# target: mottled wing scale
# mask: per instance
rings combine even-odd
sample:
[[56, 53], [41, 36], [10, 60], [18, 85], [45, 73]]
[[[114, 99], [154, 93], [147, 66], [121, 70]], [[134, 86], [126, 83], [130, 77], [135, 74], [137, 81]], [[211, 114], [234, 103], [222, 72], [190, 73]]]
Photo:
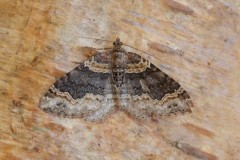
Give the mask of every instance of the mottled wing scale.
[[[113, 111], [119, 108], [127, 112], [132, 116], [138, 118], [148, 118], [154, 116], [167, 116], [172, 114], [190, 112], [193, 105], [187, 92], [174, 80], [151, 63], [135, 53], [127, 52], [118, 49], [119, 54], [123, 55], [120, 62], [125, 64], [119, 69], [123, 70], [123, 77], [116, 75], [118, 79], [119, 77], [123, 79], [118, 81], [118, 84], [114, 83], [113, 77], [113, 69], [112, 69], [115, 64], [113, 54], [114, 48], [112, 52], [102, 52], [97, 54], [81, 64], [55, 82], [48, 91], [41, 99], [39, 107], [46, 112], [65, 117], [78, 118], [84, 118], [91, 121], [100, 120], [109, 115]], [[114, 73], [114, 74], [118, 74], [119, 72]]]
[[[113, 91], [113, 84], [112, 84], [109, 71], [108, 72], [105, 70], [109, 70], [108, 63], [108, 54], [106, 53], [104, 54], [100, 53], [86, 61], [82, 63], [74, 69], [69, 72], [54, 83], [45, 95], [41, 100], [39, 106], [46, 112], [54, 114], [60, 116], [74, 118], [80, 118], [84, 117], [85, 119], [93, 121], [96, 120], [101, 119], [108, 115], [115, 107], [114, 100], [111, 94]], [[95, 65], [91, 64], [96, 62], [101, 64], [103, 68], [102, 69]], [[91, 66], [95, 67], [97, 68], [91, 68]]]
[[121, 107], [125, 110], [131, 115], [137, 118], [146, 118], [154, 116], [156, 117], [161, 116], [168, 116], [172, 114], [191, 112], [191, 107], [193, 107], [190, 97], [184, 89], [174, 80], [166, 74], [152, 64], [147, 61], [140, 56], [134, 53], [127, 53], [127, 59], [130, 60], [125, 76], [125, 80], [124, 87], [126, 94], [122, 94], [122, 103]]
[[191, 112], [191, 108], [193, 105], [187, 92], [175, 81], [170, 77], [160, 70], [151, 64], [149, 68], [148, 68], [143, 72], [130, 74], [126, 74], [126, 82], [130, 88], [128, 89], [130, 97], [129, 100], [132, 104], [127, 104], [123, 106], [125, 110], [129, 112], [132, 115], [137, 118], [145, 118], [155, 116], [153, 117], [164, 116], [168, 116], [172, 114], [182, 113], [183, 114], [186, 112]]

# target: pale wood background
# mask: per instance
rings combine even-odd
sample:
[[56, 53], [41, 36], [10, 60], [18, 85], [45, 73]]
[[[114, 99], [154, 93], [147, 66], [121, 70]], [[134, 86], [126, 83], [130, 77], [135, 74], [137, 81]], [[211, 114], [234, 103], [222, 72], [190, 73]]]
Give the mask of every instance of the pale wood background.
[[[49, 1], [31, 0], [0, 0], [0, 124], [0, 159], [4, 160], [27, 159], [81, 159], [117, 160], [122, 159], [139, 160], [210, 159], [235, 160], [240, 159], [240, 110], [239, 106], [240, 94], [240, 0], [131, 0], [118, 1], [110, 0], [68, 0]], [[135, 52], [142, 55], [180, 83], [189, 93], [195, 106], [193, 113], [181, 116], [174, 116], [154, 121], [146, 122], [133, 119], [120, 111], [115, 113], [107, 119], [99, 123], [86, 122], [80, 119], [67, 119], [55, 117], [45, 113], [37, 107], [40, 99], [55, 80], [69, 71], [92, 54], [86, 47], [112, 47], [111, 42], [93, 41], [79, 37], [101, 38], [110, 40], [114, 40], [118, 35], [124, 43], [146, 52]]]

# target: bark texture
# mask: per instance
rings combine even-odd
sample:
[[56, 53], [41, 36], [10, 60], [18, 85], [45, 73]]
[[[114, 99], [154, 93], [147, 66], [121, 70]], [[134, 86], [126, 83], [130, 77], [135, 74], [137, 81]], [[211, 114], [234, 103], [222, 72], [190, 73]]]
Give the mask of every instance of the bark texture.
[[[184, 159], [207, 159], [211, 160], [222, 159], [238, 159], [240, 155], [240, 118], [239, 113], [240, 83], [240, 2], [233, 0], [151, 0], [147, 1], [135, 0], [114, 1], [110, 0], [97, 1], [93, 0], [60, 0], [56, 1], [24, 0], [0, 0], [0, 130], [0, 159], [4, 160], [33, 159], [98, 159], [104, 160], [123, 159], [139, 160]], [[99, 40], [85, 39], [90, 38], [106, 39], [114, 41], [117, 36], [121, 38], [122, 42], [137, 49], [126, 47], [127, 50], [141, 55], [177, 81], [190, 95], [195, 107], [191, 114], [167, 117], [160, 120], [142, 121], [131, 118], [123, 112], [117, 112], [107, 119], [100, 122], [87, 122], [81, 119], [68, 119], [49, 115], [38, 108], [39, 100], [56, 80], [67, 72], [76, 67], [79, 63], [95, 53], [94, 48], [112, 47], [112, 42]]]

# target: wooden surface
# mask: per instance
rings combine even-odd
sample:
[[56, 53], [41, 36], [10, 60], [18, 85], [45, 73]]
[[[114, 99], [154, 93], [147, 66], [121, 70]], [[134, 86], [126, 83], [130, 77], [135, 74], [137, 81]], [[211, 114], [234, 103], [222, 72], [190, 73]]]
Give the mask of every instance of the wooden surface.
[[[0, 156], [0, 160], [31, 159], [79, 159], [115, 160], [122, 159], [139, 160], [210, 159], [235, 160], [240, 159], [240, 111], [239, 107], [240, 93], [240, 1], [234, 0], [153, 0], [149, 1], [133, 0], [118, 1], [108, 0], [97, 1], [93, 0], [68, 0], [49, 1], [21, 0], [0, 0], [0, 7]], [[114, 40], [118, 35], [125, 44], [127, 44], [145, 52], [133, 51], [143, 56], [180, 83], [189, 93], [195, 106], [192, 114], [163, 118], [157, 121], [144, 122], [133, 119], [120, 111], [115, 113], [107, 119], [99, 123], [87, 122], [80, 119], [66, 119], [52, 116], [43, 112], [38, 107], [39, 100], [55, 80], [74, 68], [77, 64], [93, 54], [87, 47], [99, 48], [112, 46], [111, 42], [89, 40], [80, 37], [88, 37]]]

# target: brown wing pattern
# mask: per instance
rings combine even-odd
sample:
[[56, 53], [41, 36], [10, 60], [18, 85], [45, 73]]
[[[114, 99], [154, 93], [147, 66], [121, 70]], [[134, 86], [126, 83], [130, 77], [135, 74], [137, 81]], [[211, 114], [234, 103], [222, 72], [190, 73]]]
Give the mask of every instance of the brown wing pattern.
[[[154, 116], [167, 116], [171, 114], [190, 112], [193, 105], [187, 92], [173, 79], [156, 67], [137, 54], [129, 52], [125, 52], [121, 47], [120, 41], [116, 41], [115, 45], [112, 51], [99, 53], [82, 63], [74, 69], [56, 81], [50, 88], [45, 95], [41, 98], [39, 106], [43, 111], [60, 116], [74, 118], [81, 118], [83, 117], [88, 120], [100, 120], [107, 116], [115, 109], [120, 107], [136, 118], [146, 118]], [[124, 76], [123, 84], [120, 88], [115, 85], [111, 75], [112, 73], [111, 67], [113, 66], [111, 57], [115, 51], [118, 52], [124, 51], [124, 60], [119, 61], [124, 61]]]

